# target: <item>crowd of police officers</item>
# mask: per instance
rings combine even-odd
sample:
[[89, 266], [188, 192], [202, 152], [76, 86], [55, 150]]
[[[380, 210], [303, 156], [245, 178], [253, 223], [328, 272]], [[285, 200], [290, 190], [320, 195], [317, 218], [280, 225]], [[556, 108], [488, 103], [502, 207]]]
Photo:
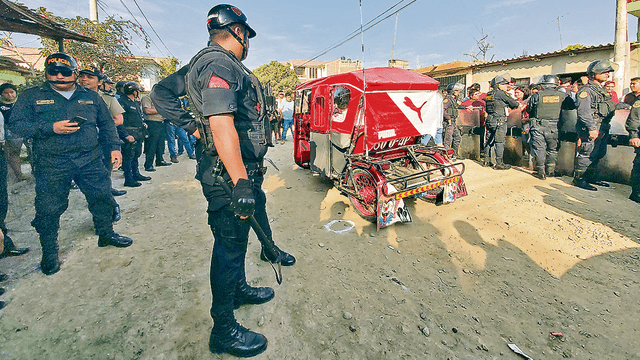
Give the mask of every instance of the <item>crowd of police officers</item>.
[[[604, 87], [614, 69], [609, 60], [596, 60], [587, 67], [587, 79], [577, 91], [574, 99], [563, 88], [559, 88], [559, 78], [554, 75], [543, 75], [538, 83], [538, 89], [529, 98], [526, 105], [520, 104], [508, 93], [512, 80], [509, 74], [498, 75], [490, 81], [490, 90], [485, 97], [486, 113], [484, 150], [481, 161], [485, 165], [491, 165], [492, 151], [495, 158], [495, 169], [505, 170], [510, 168], [504, 162], [504, 145], [507, 133], [507, 118], [509, 110], [520, 108], [528, 113], [528, 122], [531, 152], [535, 166], [534, 176], [544, 180], [548, 176], [554, 176], [560, 143], [559, 138], [562, 128], [563, 117], [571, 110], [578, 114], [575, 131], [577, 138], [573, 185], [586, 190], [597, 191], [597, 186], [606, 187], [610, 185], [599, 177], [598, 168], [599, 161], [605, 156], [610, 138], [611, 121], [617, 109], [632, 108], [626, 125], [630, 140], [629, 144], [635, 147], [636, 155], [631, 177], [632, 187], [631, 200], [640, 202], [640, 163], [638, 134], [640, 123], [640, 101], [629, 104], [623, 102], [616, 104]], [[452, 143], [451, 147], [456, 157], [460, 140], [459, 124], [455, 126], [458, 116], [458, 108], [462, 109], [459, 100], [459, 93], [463, 88], [463, 84], [455, 83], [447, 87], [447, 94], [443, 101], [444, 106], [444, 125], [450, 140], [444, 140], [446, 144]]]
[[[208, 344], [212, 352], [248, 357], [262, 353], [267, 347], [267, 338], [236, 323], [233, 311], [242, 305], [264, 303], [275, 297], [273, 288], [248, 286], [244, 267], [250, 228], [257, 232], [263, 246], [261, 260], [290, 267], [297, 259], [275, 246], [266, 210], [266, 198], [262, 186], [266, 169], [263, 160], [272, 139], [262, 86], [253, 73], [242, 64], [248, 53], [249, 40], [257, 34], [248, 24], [246, 16], [235, 6], [218, 4], [209, 11], [207, 21], [210, 42], [187, 65], [154, 86], [151, 97], [157, 112], [197, 138], [197, 177], [208, 204], [208, 222], [214, 237], [210, 274], [212, 301], [210, 314], [214, 321]], [[106, 104], [110, 102], [108, 89], [113, 82], [94, 68], [79, 71], [85, 75], [100, 77], [101, 96], [92, 86], [84, 87], [77, 84], [78, 68], [73, 56], [63, 53], [55, 53], [46, 58], [45, 85], [25, 90], [20, 96], [7, 123], [12, 131], [33, 142], [33, 172], [36, 184], [36, 215], [32, 223], [39, 235], [43, 253], [40, 270], [49, 276], [60, 269], [57, 238], [61, 214], [67, 209], [69, 192], [74, 182], [85, 196], [93, 218], [99, 246], [128, 247], [133, 241], [114, 232], [113, 223], [119, 215], [110, 179], [111, 168], [123, 165], [126, 186], [136, 187], [150, 178], [140, 174], [138, 162], [145, 130], [139, 96], [141, 89], [134, 81], [117, 83], [123, 118], [119, 120]], [[595, 190], [592, 184], [606, 186], [597, 176], [596, 165], [606, 150], [610, 115], [614, 108], [602, 86], [613, 69], [607, 60], [593, 62], [587, 70], [589, 81], [579, 91], [573, 104], [578, 114], [577, 132], [579, 137], [574, 185], [589, 190]], [[536, 176], [542, 179], [554, 173], [558, 144], [558, 121], [569, 96], [558, 89], [558, 77], [545, 74], [540, 82], [542, 89], [532, 96], [528, 104]], [[487, 115], [484, 159], [488, 162], [494, 152], [497, 169], [509, 169], [503, 160], [507, 111], [522, 106], [507, 93], [510, 80], [509, 75], [499, 75], [491, 81], [491, 89], [485, 98]], [[464, 86], [452, 83], [443, 102], [447, 141], [452, 143], [456, 156], [461, 136], [458, 121], [458, 97]], [[633, 170], [633, 200], [640, 201], [640, 100], [632, 107], [628, 128], [637, 153]], [[184, 108], [182, 99], [186, 95], [190, 101], [191, 112]]]

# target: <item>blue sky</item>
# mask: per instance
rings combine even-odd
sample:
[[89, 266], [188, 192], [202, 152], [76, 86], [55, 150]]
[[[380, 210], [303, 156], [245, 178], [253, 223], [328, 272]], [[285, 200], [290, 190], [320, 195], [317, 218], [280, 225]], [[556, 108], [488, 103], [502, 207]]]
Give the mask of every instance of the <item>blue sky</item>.
[[[516, 57], [524, 53], [533, 54], [559, 50], [561, 45], [558, 24], [559, 17], [563, 45], [577, 44], [594, 45], [614, 42], [615, 1], [589, 0], [453, 0], [444, 1], [418, 0], [399, 12], [394, 55], [396, 59], [409, 60], [411, 68], [436, 64], [458, 60], [471, 60], [463, 54], [476, 50], [476, 38], [480, 38], [484, 32], [495, 47], [488, 52], [495, 60]], [[251, 69], [273, 60], [310, 59], [360, 27], [361, 20], [359, 0], [291, 1], [240, 0], [231, 3], [247, 14], [249, 23], [258, 35], [251, 42], [250, 53], [245, 63]], [[206, 14], [215, 3], [198, 0], [137, 0], [139, 5], [172, 54], [184, 64], [207, 43]], [[395, 24], [395, 14], [364, 33], [365, 53], [361, 52], [361, 40], [359, 36], [319, 58], [326, 61], [344, 56], [353, 59], [364, 60], [365, 67], [385, 66], [392, 53]], [[29, 8], [45, 7], [56, 15], [69, 18], [77, 16], [89, 17], [89, 0], [20, 0]], [[123, 0], [158, 46], [152, 45], [148, 50], [131, 47], [136, 55], [165, 56], [169, 54], [148, 25], [132, 0]], [[412, 0], [362, 1], [362, 19], [366, 23], [399, 2], [398, 9]], [[128, 20], [132, 18], [119, 0], [101, 0], [106, 13], [99, 7], [99, 15], [102, 20], [111, 14]], [[16, 34], [12, 37], [17, 45], [37, 47], [36, 37]], [[637, 19], [629, 15], [629, 39], [636, 40]], [[610, 4], [605, 7], [597, 7], [603, 3]]]

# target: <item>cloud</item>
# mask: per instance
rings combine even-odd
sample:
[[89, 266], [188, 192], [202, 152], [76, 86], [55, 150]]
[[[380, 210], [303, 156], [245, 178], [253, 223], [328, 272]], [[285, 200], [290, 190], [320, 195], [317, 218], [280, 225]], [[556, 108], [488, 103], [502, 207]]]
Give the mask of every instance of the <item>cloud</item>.
[[485, 7], [488, 9], [492, 9], [506, 7], [521, 5], [528, 3], [538, 1], [536, 0], [504, 0], [496, 3], [490, 4], [489, 4]]

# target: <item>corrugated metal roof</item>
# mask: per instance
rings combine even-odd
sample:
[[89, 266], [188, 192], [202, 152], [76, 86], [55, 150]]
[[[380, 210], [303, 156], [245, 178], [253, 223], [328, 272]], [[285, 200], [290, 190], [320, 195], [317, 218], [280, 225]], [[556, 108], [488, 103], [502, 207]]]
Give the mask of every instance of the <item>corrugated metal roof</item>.
[[[538, 54], [532, 55], [522, 56], [515, 58], [499, 60], [481, 63], [474, 64], [470, 67], [475, 68], [481, 68], [490, 66], [498, 64], [506, 64], [524, 61], [538, 61], [543, 58], [555, 57], [570, 54], [576, 54], [594, 51], [595, 50], [606, 50], [613, 49], [614, 45], [612, 42], [608, 44], [604, 44], [592, 46], [586, 46], [581, 48], [566, 50], [560, 50], [552, 52]], [[639, 43], [632, 43], [637, 45]]]
[[57, 40], [64, 39], [71, 39], [91, 43], [96, 43], [96, 40], [88, 36], [83, 35], [65, 28], [62, 24], [55, 22], [40, 15], [22, 5], [5, 0], [0, 0], [0, 30], [14, 32], [32, 34]]

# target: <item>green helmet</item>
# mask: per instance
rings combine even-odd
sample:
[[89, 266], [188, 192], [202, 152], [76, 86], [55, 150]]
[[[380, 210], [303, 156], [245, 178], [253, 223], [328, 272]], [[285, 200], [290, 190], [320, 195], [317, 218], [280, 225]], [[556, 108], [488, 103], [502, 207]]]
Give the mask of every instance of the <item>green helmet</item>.
[[605, 59], [606, 60], [597, 60], [588, 65], [587, 71], [587, 75], [591, 77], [597, 74], [613, 72], [615, 71], [610, 61]]

